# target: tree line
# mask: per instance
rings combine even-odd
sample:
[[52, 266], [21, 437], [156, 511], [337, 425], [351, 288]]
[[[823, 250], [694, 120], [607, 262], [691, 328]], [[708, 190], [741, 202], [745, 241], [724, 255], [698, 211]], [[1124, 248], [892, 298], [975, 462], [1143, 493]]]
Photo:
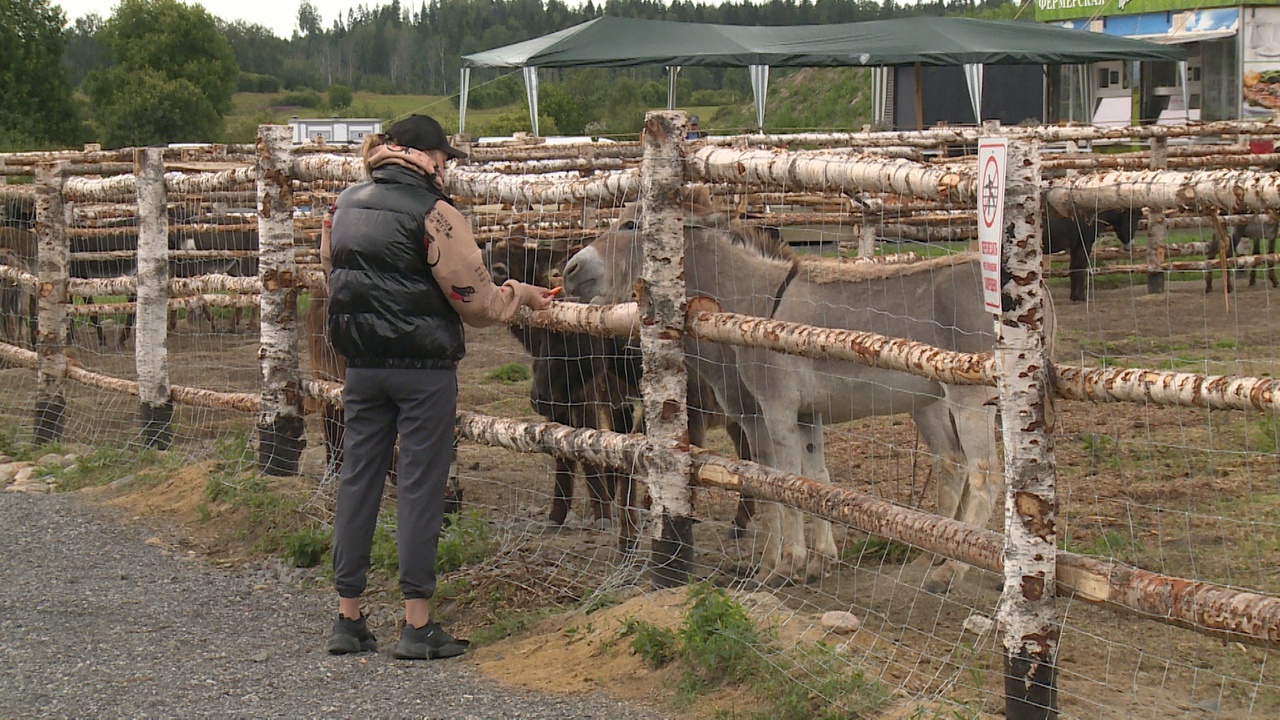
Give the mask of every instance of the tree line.
[[[280, 39], [262, 25], [216, 18], [200, 5], [173, 0], [122, 0], [109, 17], [89, 15], [67, 24], [64, 12], [48, 0], [0, 0], [0, 149], [77, 145], [92, 138], [109, 147], [167, 142], [223, 139], [223, 122], [236, 91], [327, 94], [330, 109], [351, 103], [351, 92], [456, 94], [462, 55], [544, 35], [604, 15], [651, 19], [751, 25], [825, 24], [897, 17], [912, 14], [1007, 14], [1003, 0], [939, 0], [907, 5], [891, 0], [777, 0], [700, 5], [688, 0], [609, 0], [571, 9], [561, 0], [431, 0], [412, 5], [396, 0], [381, 6], [361, 6], [327, 19], [309, 0], [301, 2], [292, 36]], [[542, 87], [542, 104], [554, 131], [577, 134], [593, 127], [631, 132], [630, 109], [666, 102], [662, 68], [644, 68], [611, 75], [602, 71], [564, 71], [551, 74]], [[692, 67], [682, 74], [681, 90], [709, 101], [750, 97], [746, 72]], [[478, 71], [473, 78], [472, 108], [499, 107], [520, 101], [524, 94], [518, 77]]]

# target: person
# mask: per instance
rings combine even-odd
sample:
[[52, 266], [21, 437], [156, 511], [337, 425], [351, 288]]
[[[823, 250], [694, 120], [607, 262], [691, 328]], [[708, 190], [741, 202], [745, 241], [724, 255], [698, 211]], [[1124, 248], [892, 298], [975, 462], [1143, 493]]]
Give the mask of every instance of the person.
[[700, 131], [700, 123], [698, 115], [690, 115], [687, 122], [689, 122], [686, 136], [686, 140], [696, 140], [705, 137], [705, 134]]
[[393, 655], [402, 659], [436, 659], [461, 655], [468, 646], [431, 620], [430, 601], [436, 588], [435, 564], [454, 437], [458, 364], [465, 352], [463, 323], [478, 327], [508, 321], [521, 305], [540, 311], [552, 303], [552, 291], [513, 280], [494, 286], [468, 223], [444, 192], [446, 162], [466, 155], [450, 145], [441, 124], [429, 116], [412, 115], [392, 125], [385, 134], [367, 135], [360, 154], [372, 178], [343, 190], [323, 220], [321, 257], [330, 284], [327, 328], [336, 351], [345, 357], [348, 366], [343, 394], [346, 424], [334, 526], [333, 561], [339, 612], [326, 646], [331, 655], [375, 651], [378, 643], [368, 627], [361, 603], [385, 478], [399, 437], [397, 529], [398, 553], [405, 622]]

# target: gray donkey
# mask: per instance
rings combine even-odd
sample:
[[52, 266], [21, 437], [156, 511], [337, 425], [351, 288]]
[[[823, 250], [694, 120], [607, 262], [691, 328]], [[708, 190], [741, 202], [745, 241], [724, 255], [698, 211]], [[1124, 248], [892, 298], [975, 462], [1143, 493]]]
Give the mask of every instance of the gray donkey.
[[[870, 416], [910, 413], [934, 456], [939, 478], [939, 514], [983, 527], [990, 519], [1003, 478], [995, 437], [996, 389], [982, 386], [951, 386], [897, 371], [685, 339], [691, 373], [711, 385], [725, 411], [742, 426], [758, 463], [827, 483], [822, 426]], [[991, 351], [995, 342], [993, 317], [984, 310], [978, 260], [972, 255], [958, 255], [907, 265], [856, 265], [797, 259], [784, 243], [752, 233], [714, 213], [686, 207], [685, 270], [688, 295], [714, 297], [725, 311], [825, 327], [856, 330], [915, 340], [943, 349], [973, 353]], [[566, 293], [597, 302], [628, 302], [642, 266], [642, 246], [634, 220], [624, 217], [571, 260], [564, 270]], [[829, 522], [816, 521], [810, 548], [806, 547], [802, 514], [798, 511], [769, 503], [761, 514], [766, 537], [757, 580], [771, 585], [817, 578], [838, 554]], [[966, 570], [964, 565], [950, 560], [930, 572], [926, 589], [943, 592]]]

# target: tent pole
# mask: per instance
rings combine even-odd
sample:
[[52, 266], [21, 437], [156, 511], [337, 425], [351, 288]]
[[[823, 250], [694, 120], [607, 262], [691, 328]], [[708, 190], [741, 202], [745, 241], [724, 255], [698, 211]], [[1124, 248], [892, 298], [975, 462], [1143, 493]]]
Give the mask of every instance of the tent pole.
[[678, 76], [681, 66], [667, 66], [668, 76], [668, 87], [667, 110], [671, 111], [675, 109], [677, 90], [677, 82]]
[[914, 66], [915, 72], [915, 103], [916, 125], [917, 130], [923, 130], [923, 108], [922, 85], [922, 66], [920, 62], [916, 62]]
[[465, 133], [465, 126], [468, 102], [471, 68], [463, 66], [460, 70], [459, 121], [459, 134]]
[[525, 66], [523, 71], [530, 114], [532, 134], [535, 137], [540, 137], [539, 131], [538, 114], [538, 88], [537, 67]]

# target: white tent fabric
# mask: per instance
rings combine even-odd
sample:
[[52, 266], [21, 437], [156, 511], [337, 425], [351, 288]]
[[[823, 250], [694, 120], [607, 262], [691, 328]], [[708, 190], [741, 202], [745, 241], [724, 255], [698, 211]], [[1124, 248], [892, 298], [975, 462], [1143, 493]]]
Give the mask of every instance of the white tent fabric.
[[465, 131], [471, 71], [471, 67], [463, 66], [460, 71], [459, 123], [459, 133], [464, 133]]
[[532, 133], [534, 137], [539, 137], [538, 88], [538, 83], [537, 68], [532, 66], [526, 66], [522, 68], [530, 114]]
[[749, 70], [754, 97], [756, 116], [756, 126], [758, 130], [763, 131], [763, 124], [769, 74], [769, 65], [750, 65]]
[[979, 63], [968, 63], [963, 65], [964, 72], [975, 117], [975, 122], [981, 123], [983, 119], [982, 112], [983, 65]]
[[890, 68], [883, 66], [871, 69], [872, 93], [872, 123], [877, 125], [885, 123], [886, 112], [888, 103], [888, 85]]

